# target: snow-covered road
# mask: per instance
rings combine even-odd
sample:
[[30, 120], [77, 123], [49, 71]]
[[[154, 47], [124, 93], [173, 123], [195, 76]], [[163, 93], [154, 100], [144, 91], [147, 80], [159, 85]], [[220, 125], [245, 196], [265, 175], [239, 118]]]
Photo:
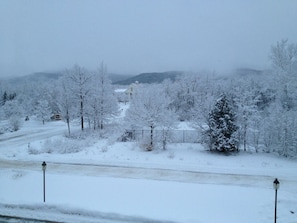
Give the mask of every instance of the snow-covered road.
[[[76, 175], [98, 177], [114, 177], [121, 178], [144, 179], [150, 180], [171, 181], [191, 183], [206, 184], [231, 185], [252, 187], [269, 188], [274, 178], [268, 175], [257, 175], [233, 173], [221, 173], [205, 172], [182, 170], [167, 169], [139, 167], [120, 166], [110, 165], [80, 164], [82, 163], [69, 163], [47, 162], [47, 168], [46, 172], [52, 174], [59, 174]], [[0, 159], [0, 169], [25, 170], [41, 171], [41, 162], [33, 161], [28, 161], [6, 160]], [[297, 183], [297, 179], [289, 177], [285, 178], [283, 176], [282, 181], [286, 181], [286, 185], [292, 185], [291, 190]]]
[[33, 141], [42, 140], [55, 136], [64, 135], [62, 134], [66, 132], [66, 127], [65, 123], [59, 122], [53, 122], [47, 125], [43, 125], [41, 126], [36, 123], [36, 121], [32, 122], [33, 123], [29, 123], [28, 129], [22, 129], [22, 128], [18, 131], [10, 133], [2, 134], [0, 134], [0, 152], [6, 152], [4, 151], [13, 147], [26, 146], [28, 146], [28, 142], [29, 143]]

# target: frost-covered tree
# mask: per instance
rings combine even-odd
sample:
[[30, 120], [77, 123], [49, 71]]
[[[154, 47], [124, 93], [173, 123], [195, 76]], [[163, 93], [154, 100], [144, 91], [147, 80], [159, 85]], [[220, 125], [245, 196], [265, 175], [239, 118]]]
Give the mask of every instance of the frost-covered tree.
[[102, 130], [107, 122], [114, 116], [118, 114], [118, 105], [111, 83], [111, 81], [108, 76], [106, 65], [102, 63], [100, 67], [94, 76], [93, 80], [92, 93], [88, 96], [89, 105], [88, 112], [89, 118], [93, 123], [93, 128]]
[[207, 136], [209, 148], [210, 150], [214, 150], [222, 152], [229, 152], [238, 150], [238, 142], [237, 133], [238, 127], [235, 122], [235, 114], [233, 110], [227, 97], [223, 94], [217, 101], [214, 107], [209, 114], [208, 121], [208, 128], [205, 133]]
[[[230, 87], [232, 90], [232, 94], [234, 98], [236, 113], [236, 118], [237, 124], [239, 128], [238, 131], [239, 141], [243, 146], [243, 150], [246, 151], [249, 143], [251, 146], [252, 141], [257, 142], [256, 138], [259, 134], [259, 126], [257, 126], [258, 120], [261, 116], [262, 108], [264, 104], [258, 107], [258, 104], [260, 104], [260, 98], [258, 98], [258, 87], [255, 83], [253, 79], [248, 77], [243, 78], [235, 80]], [[256, 149], [258, 144], [254, 143]]]
[[174, 108], [179, 117], [180, 120], [191, 121], [197, 122], [202, 120], [209, 109], [209, 105], [213, 102], [213, 98], [217, 93], [215, 92], [219, 91], [216, 80], [214, 78], [214, 74], [206, 72], [201, 72], [197, 73], [186, 73], [178, 78], [168, 89], [168, 94], [172, 100], [171, 107]]
[[163, 89], [158, 85], [154, 85], [149, 88], [141, 88], [144, 86], [139, 86], [135, 91], [129, 108], [126, 112], [126, 124], [133, 129], [137, 128], [140, 129], [147, 129], [150, 131], [149, 144], [146, 149], [151, 151], [154, 147], [154, 131], [156, 128], [161, 129], [169, 129], [175, 125], [176, 119], [176, 114], [168, 107], [171, 101], [166, 95]]
[[12, 101], [7, 101], [4, 106], [1, 107], [2, 110], [3, 108], [4, 118], [5, 119], [9, 120], [10, 127], [15, 131], [19, 130], [20, 126], [21, 126], [22, 122], [23, 111], [21, 106], [20, 105], [17, 100], [10, 100]]
[[296, 145], [296, 132], [297, 100], [297, 44], [289, 44], [287, 40], [282, 40], [271, 47], [271, 54], [270, 56], [274, 73], [276, 76], [274, 86], [277, 93], [273, 104], [269, 108], [269, 116], [265, 118], [266, 122], [263, 125], [263, 141], [267, 151], [276, 152], [284, 156], [297, 156]]
[[0, 106], [2, 106], [6, 103], [7, 99], [7, 93], [5, 90], [4, 92], [0, 102]]
[[279, 93], [278, 94], [282, 102], [283, 106], [288, 109], [292, 109], [292, 108], [297, 106], [297, 89], [297, 44], [289, 44], [287, 40], [282, 40], [271, 47], [270, 60], [271, 58], [272, 65], [274, 72], [277, 76], [277, 84]]
[[40, 88], [40, 85], [34, 85], [34, 83], [28, 83], [24, 82], [20, 87], [19, 85], [17, 89], [18, 95], [17, 97], [19, 105], [21, 105], [23, 109], [24, 115], [27, 116], [36, 115], [36, 111], [35, 108], [37, 104], [37, 102], [40, 98], [40, 90], [43, 88]]
[[7, 91], [4, 91], [4, 92], [1, 98], [0, 99], [0, 106], [3, 106], [6, 102], [7, 101], [11, 101], [15, 99], [17, 95], [16, 95], [15, 91], [14, 93], [7, 93]]
[[81, 125], [81, 130], [84, 130], [84, 128], [85, 108], [87, 107], [86, 103], [90, 92], [92, 80], [92, 74], [91, 74], [85, 69], [76, 64], [71, 70], [67, 70], [65, 74], [68, 82], [68, 86], [72, 93], [77, 104], [79, 108], [79, 113]]
[[279, 41], [274, 45], [271, 47], [271, 51], [270, 58], [272, 62], [273, 67], [278, 74], [283, 75], [288, 75], [295, 74], [297, 73], [296, 69], [297, 61], [297, 45], [295, 44], [289, 44], [287, 39], [284, 39], [279, 42]]
[[68, 135], [70, 136], [71, 133], [70, 128], [70, 123], [75, 113], [75, 107], [74, 98], [72, 94], [72, 93], [67, 85], [67, 79], [64, 77], [62, 77], [59, 82], [59, 88], [57, 100], [58, 106], [63, 120], [64, 119], [66, 121], [68, 130]]
[[282, 107], [281, 102], [277, 101], [271, 105], [270, 110], [270, 114], [259, 121], [261, 125], [262, 134], [261, 134], [265, 152], [273, 152], [286, 157], [292, 157], [297, 155], [297, 140], [296, 136], [297, 122], [297, 112], [293, 110], [289, 110], [289, 111]]
[[60, 112], [60, 110], [58, 104], [59, 91], [58, 86], [58, 82], [57, 80], [48, 84], [46, 88], [46, 92], [45, 99], [47, 100], [52, 113], [55, 114], [61, 113]]
[[51, 114], [51, 112], [52, 114], [51, 109], [47, 100], [43, 99], [39, 99], [36, 106], [36, 110], [37, 116], [40, 120], [41, 118], [42, 123], [45, 124], [45, 121], [50, 119]]
[[198, 75], [194, 74], [185, 74], [181, 76], [180, 76], [173, 86], [174, 90], [170, 92], [173, 99], [171, 105], [175, 110], [178, 115], [180, 120], [190, 120], [192, 115], [192, 109], [194, 108], [196, 101], [195, 101], [197, 93], [199, 89], [199, 80]]

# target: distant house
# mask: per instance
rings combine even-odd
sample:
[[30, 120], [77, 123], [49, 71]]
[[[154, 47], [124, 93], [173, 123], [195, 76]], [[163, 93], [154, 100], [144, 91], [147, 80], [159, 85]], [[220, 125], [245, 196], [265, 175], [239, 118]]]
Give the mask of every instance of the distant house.
[[139, 84], [138, 80], [137, 82], [136, 80], [134, 84], [133, 82], [128, 88], [125, 93], [129, 96], [129, 99], [131, 99], [135, 90], [135, 89]]
[[138, 86], [138, 82], [136, 80], [136, 82], [131, 84], [128, 88], [122, 89], [117, 89], [116, 88], [115, 93], [119, 102], [125, 102], [125, 103], [129, 101], [132, 97], [134, 92], [135, 92], [135, 88]]

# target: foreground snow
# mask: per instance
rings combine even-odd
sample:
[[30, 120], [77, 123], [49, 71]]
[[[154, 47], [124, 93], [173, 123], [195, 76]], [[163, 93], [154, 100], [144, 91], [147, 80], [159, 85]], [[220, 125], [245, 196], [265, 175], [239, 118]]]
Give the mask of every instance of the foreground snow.
[[[13, 214], [19, 214], [30, 217], [44, 217], [54, 215], [59, 221], [59, 218], [67, 220], [66, 214], [70, 215], [70, 219], [79, 214], [91, 217], [96, 216], [100, 217], [104, 212], [108, 217], [113, 215], [105, 213], [115, 213], [121, 216], [134, 216], [134, 221], [136, 215], [139, 219], [143, 218], [182, 222], [271, 222], [273, 218], [273, 192], [270, 187], [264, 188], [260, 188], [248, 186], [217, 185], [205, 184], [183, 183], [176, 182], [102, 177], [82, 176], [58, 174], [47, 174], [46, 205], [41, 205], [42, 201], [42, 174], [37, 172], [15, 171], [1, 171], [1, 182], [2, 188], [1, 203], [18, 204], [18, 209], [13, 208], [9, 210], [9, 207], [2, 211], [9, 211]], [[280, 203], [279, 207], [280, 219], [287, 219], [283, 222], [293, 222], [294, 216], [288, 212], [296, 207], [296, 200], [292, 198], [293, 194], [283, 190], [280, 194]], [[23, 207], [26, 211], [22, 212]], [[76, 222], [80, 222], [79, 218]], [[22, 206], [30, 204], [29, 206]]]
[[[197, 144], [179, 144], [171, 145], [167, 151], [144, 152], [137, 143], [122, 143], [103, 140], [96, 142], [80, 152], [71, 154], [46, 154], [28, 155], [28, 147], [39, 150], [44, 147], [44, 143], [49, 141], [45, 136], [57, 141], [62, 140], [61, 133], [66, 130], [65, 124], [60, 122], [48, 123], [45, 127], [30, 121], [20, 132], [0, 135], [0, 215], [10, 215], [66, 222], [178, 222], [186, 223], [197, 222], [227, 222], [232, 223], [243, 222], [272, 222], [274, 217], [274, 192], [272, 185], [274, 178], [278, 177], [281, 183], [278, 195], [278, 222], [296, 222], [297, 208], [297, 161], [280, 158], [267, 154], [257, 154], [243, 153], [233, 156], [225, 156], [210, 154]], [[46, 173], [46, 204], [43, 203], [43, 193], [41, 164], [44, 159], [48, 163]], [[87, 164], [86, 166], [76, 164]]]

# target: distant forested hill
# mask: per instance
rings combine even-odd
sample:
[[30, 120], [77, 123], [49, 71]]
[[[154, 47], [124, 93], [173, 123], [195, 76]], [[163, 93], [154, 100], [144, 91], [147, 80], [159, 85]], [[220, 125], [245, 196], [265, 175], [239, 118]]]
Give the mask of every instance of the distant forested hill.
[[[118, 85], [131, 85], [129, 84], [134, 83], [137, 81], [140, 83], [160, 83], [167, 79], [175, 80], [178, 76], [182, 74], [182, 72], [176, 71], [170, 71], [168, 72], [160, 72], [144, 73], [134, 76], [130, 75], [118, 74], [108, 74], [113, 84]], [[57, 80], [62, 76], [63, 76], [63, 72], [52, 73], [42, 72], [37, 72], [39, 73], [35, 73], [19, 77], [15, 77], [5, 80], [7, 83], [15, 85], [26, 83], [30, 83], [34, 84], [39, 83], [49, 82]]]
[[113, 84], [122, 85], [128, 85], [132, 83], [135, 83], [136, 81], [140, 83], [149, 83], [147, 84], [154, 83], [160, 83], [167, 79], [175, 80], [177, 76], [181, 75], [182, 73], [183, 72], [175, 71], [168, 71], [170, 72], [165, 72], [157, 73], [159, 72], [147, 73], [143, 73], [127, 79], [119, 81], [113, 82]]

